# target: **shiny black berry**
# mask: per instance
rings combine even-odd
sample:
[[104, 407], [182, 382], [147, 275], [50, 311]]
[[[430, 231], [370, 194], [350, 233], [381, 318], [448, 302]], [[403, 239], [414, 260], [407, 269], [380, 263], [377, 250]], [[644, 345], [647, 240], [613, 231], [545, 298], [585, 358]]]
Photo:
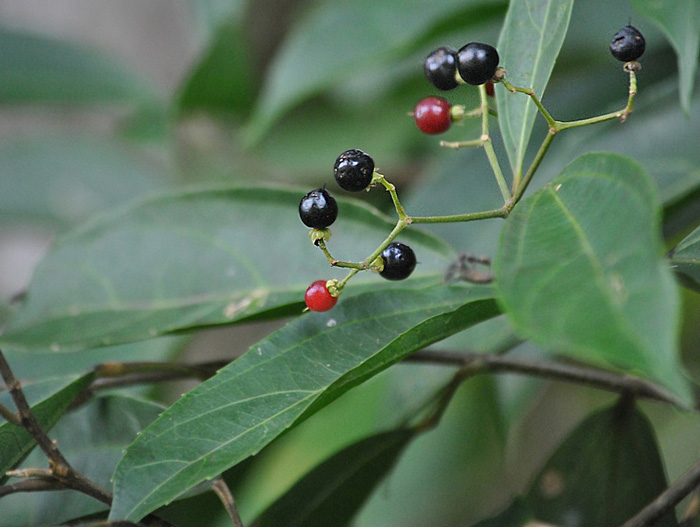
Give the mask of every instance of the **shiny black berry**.
[[610, 46], [610, 50], [613, 56], [618, 60], [625, 62], [633, 61], [641, 57], [645, 50], [645, 40], [643, 36], [635, 27], [628, 25], [619, 30], [612, 39]]
[[453, 89], [459, 85], [455, 77], [457, 69], [457, 51], [450, 47], [440, 47], [429, 54], [424, 61], [424, 73], [429, 82], [439, 89], [444, 91]]
[[481, 85], [493, 78], [499, 63], [499, 56], [497, 51], [493, 46], [483, 43], [471, 42], [462, 47], [458, 52], [458, 70], [461, 78], [467, 83], [473, 85]]
[[392, 242], [382, 251], [381, 256], [384, 265], [383, 269], [379, 274], [386, 279], [391, 280], [402, 280], [408, 277], [414, 271], [416, 264], [416, 256], [412, 249], [407, 245], [397, 242]]
[[339, 186], [344, 190], [356, 192], [366, 189], [372, 181], [374, 170], [374, 162], [371, 156], [360, 150], [356, 149], [352, 149], [344, 152], [338, 156], [334, 166], [334, 176]]
[[329, 192], [324, 188], [320, 188], [311, 191], [302, 198], [299, 207], [299, 214], [302, 221], [307, 227], [318, 229], [324, 229], [330, 226], [337, 218], [338, 210], [337, 202]]

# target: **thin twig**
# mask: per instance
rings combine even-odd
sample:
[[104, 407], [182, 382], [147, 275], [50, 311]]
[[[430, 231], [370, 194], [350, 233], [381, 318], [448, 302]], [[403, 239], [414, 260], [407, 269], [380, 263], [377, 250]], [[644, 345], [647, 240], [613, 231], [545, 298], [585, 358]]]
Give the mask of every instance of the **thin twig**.
[[234, 498], [228, 486], [221, 476], [220, 476], [212, 480], [212, 489], [218, 496], [232, 520], [234, 527], [244, 527], [236, 506]]
[[523, 374], [582, 384], [617, 393], [627, 393], [639, 397], [670, 403], [679, 406], [684, 406], [676, 398], [649, 381], [629, 375], [623, 375], [578, 365], [542, 362], [502, 355], [423, 350], [413, 354], [404, 360], [415, 362], [425, 362], [463, 367], [468, 366], [471, 374], [501, 372]]
[[689, 494], [694, 490], [700, 486], [700, 462], [698, 462], [652, 502], [641, 510], [638, 514], [624, 523], [621, 527], [647, 527], [652, 525], [660, 518], [674, 507]]

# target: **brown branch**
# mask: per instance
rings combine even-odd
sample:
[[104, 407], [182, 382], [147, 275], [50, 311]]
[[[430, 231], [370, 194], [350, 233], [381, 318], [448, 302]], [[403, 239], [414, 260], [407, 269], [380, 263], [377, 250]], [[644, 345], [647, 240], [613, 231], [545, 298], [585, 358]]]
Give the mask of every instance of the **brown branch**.
[[212, 490], [216, 493], [232, 520], [234, 527], [244, 527], [243, 523], [237, 510], [234, 498], [228, 486], [222, 477], [220, 476], [212, 480]]
[[679, 400], [653, 383], [637, 377], [618, 374], [585, 366], [557, 363], [542, 362], [503, 355], [421, 350], [404, 359], [411, 362], [421, 362], [456, 366], [469, 369], [470, 374], [503, 372], [528, 375], [581, 384], [621, 394], [630, 394], [635, 396], [683, 406]]
[[641, 510], [638, 514], [623, 524], [621, 527], [647, 527], [652, 525], [660, 518], [674, 507], [689, 494], [700, 486], [700, 462], [698, 462], [652, 502]]

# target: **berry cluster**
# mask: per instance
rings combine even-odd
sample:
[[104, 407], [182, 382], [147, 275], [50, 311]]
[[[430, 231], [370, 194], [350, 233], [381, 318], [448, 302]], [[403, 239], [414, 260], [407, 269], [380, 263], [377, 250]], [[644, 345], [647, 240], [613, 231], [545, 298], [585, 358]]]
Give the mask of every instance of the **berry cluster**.
[[[334, 166], [334, 177], [340, 188], [352, 192], [359, 192], [379, 183], [390, 192], [399, 220], [391, 235], [361, 263], [341, 262], [330, 255], [325, 243], [330, 237], [329, 226], [336, 220], [338, 213], [337, 202], [325, 187], [313, 190], [304, 196], [299, 205], [300, 218], [305, 225], [311, 228], [310, 238], [325, 254], [331, 265], [351, 269], [344, 280], [319, 280], [312, 283], [306, 291], [305, 300], [308, 310], [325, 311], [334, 307], [348, 279], [359, 271], [372, 270], [387, 280], [402, 280], [408, 278], [416, 268], [416, 256], [411, 247], [393, 240], [402, 229], [413, 223], [468, 221], [490, 217], [506, 217], [524, 193], [531, 178], [514, 173], [512, 189], [506, 183], [488, 132], [488, 117], [494, 112], [487, 99], [493, 96], [493, 84], [498, 81], [511, 93], [524, 93], [532, 97], [550, 126], [550, 134], [542, 146], [546, 148], [556, 132], [575, 126], [581, 126], [618, 118], [623, 121], [631, 111], [636, 87], [635, 73], [641, 67], [635, 62], [645, 51], [645, 39], [637, 29], [629, 25], [617, 31], [610, 45], [610, 51], [615, 58], [626, 63], [624, 68], [630, 75], [630, 88], [627, 106], [622, 110], [575, 122], [558, 122], [551, 117], [531, 89], [514, 86], [507, 80], [505, 70], [499, 67], [499, 54], [493, 46], [477, 42], [470, 42], [458, 50], [445, 46], [436, 49], [425, 58], [423, 68], [426, 77], [433, 86], [442, 91], [452, 90], [463, 83], [480, 86], [481, 106], [470, 112], [465, 112], [464, 106], [453, 105], [443, 97], [432, 96], [424, 98], [416, 105], [412, 114], [419, 129], [427, 134], [440, 134], [449, 129], [452, 123], [468, 116], [479, 116], [482, 120], [482, 132], [477, 140], [441, 144], [452, 147], [479, 146], [484, 148], [504, 199], [504, 207], [483, 213], [464, 214], [436, 217], [409, 217], [400, 203], [394, 186], [375, 170], [374, 159], [362, 150], [350, 149], [339, 155]], [[483, 276], [470, 273], [468, 278], [474, 281], [484, 280]]]
[[[310, 235], [315, 244], [325, 249], [325, 243], [330, 237], [329, 227], [337, 219], [338, 207], [336, 200], [324, 186], [309, 192], [301, 200], [299, 206], [299, 215], [303, 223], [312, 229]], [[334, 165], [334, 177], [340, 188], [354, 193], [367, 189], [377, 177], [384, 182], [383, 176], [376, 174], [374, 161], [371, 156], [359, 149], [350, 149], [339, 155]], [[414, 251], [407, 245], [391, 241], [382, 251], [378, 258], [368, 265], [356, 264], [348, 264], [356, 269], [360, 267], [377, 271], [387, 280], [401, 280], [409, 277], [415, 268], [417, 262]], [[311, 311], [326, 311], [334, 307], [344, 284], [340, 283], [336, 280], [317, 280], [308, 287], [305, 294], [305, 303]], [[332, 265], [341, 265], [338, 261], [332, 260]]]
[[[493, 91], [492, 81], [498, 67], [499, 57], [497, 50], [492, 45], [475, 42], [470, 42], [458, 50], [445, 46], [438, 48], [429, 54], [424, 61], [423, 68], [426, 77], [431, 84], [440, 90], [446, 91], [454, 89], [461, 83], [466, 83], [472, 85], [490, 84], [491, 95]], [[427, 134], [439, 134], [448, 130], [453, 122], [459, 120], [463, 117], [463, 107], [454, 107], [446, 99], [439, 97], [427, 97], [418, 102], [413, 113], [414, 118], [419, 129]]]

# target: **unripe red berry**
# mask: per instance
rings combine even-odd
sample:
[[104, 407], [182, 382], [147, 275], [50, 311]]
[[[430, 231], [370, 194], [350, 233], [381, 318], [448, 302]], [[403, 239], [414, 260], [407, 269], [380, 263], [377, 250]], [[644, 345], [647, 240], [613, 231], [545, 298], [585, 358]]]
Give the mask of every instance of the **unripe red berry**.
[[331, 295], [326, 286], [327, 280], [317, 280], [308, 287], [305, 293], [305, 302], [308, 308], [313, 311], [327, 311], [334, 307], [338, 300], [338, 298]]
[[451, 109], [451, 104], [444, 98], [432, 96], [422, 99], [416, 106], [413, 114], [417, 125], [420, 130], [427, 134], [439, 134], [445, 132], [450, 128], [452, 121], [450, 113]]

